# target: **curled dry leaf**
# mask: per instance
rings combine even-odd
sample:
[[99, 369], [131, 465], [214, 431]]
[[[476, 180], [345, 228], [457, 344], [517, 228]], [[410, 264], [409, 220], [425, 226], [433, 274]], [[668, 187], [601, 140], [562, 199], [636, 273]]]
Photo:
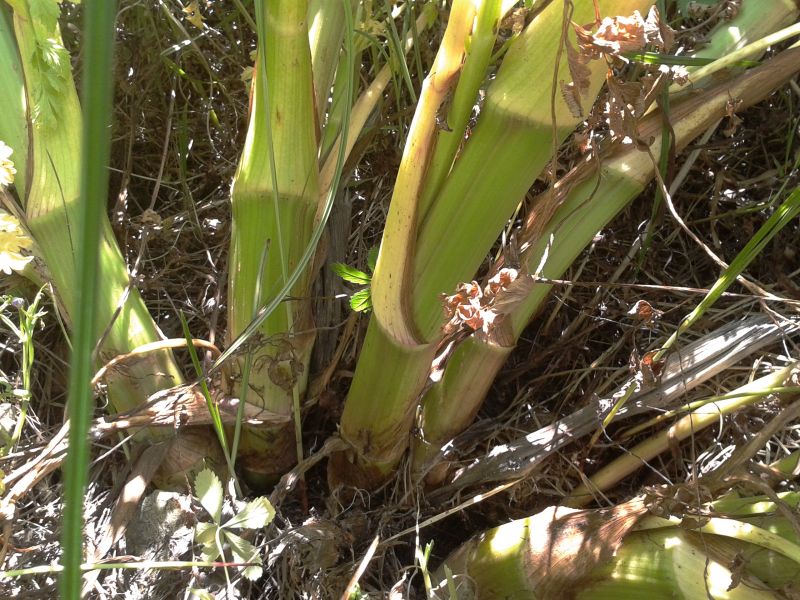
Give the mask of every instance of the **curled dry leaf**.
[[[588, 61], [604, 58], [608, 61], [626, 61], [623, 54], [642, 51], [649, 46], [662, 51], [669, 49], [674, 42], [675, 33], [660, 17], [658, 10], [652, 6], [646, 19], [636, 10], [631, 16], [606, 17], [597, 26], [597, 32], [591, 33], [596, 23], [583, 26], [573, 23], [578, 45], [577, 50], [567, 41], [566, 52], [572, 83], [561, 82], [562, 95], [572, 114], [577, 117], [583, 117], [581, 98], [589, 83]], [[608, 119], [615, 137], [626, 137], [633, 141], [637, 140], [634, 124], [629, 124], [630, 120], [642, 114], [645, 107], [643, 87], [639, 84], [615, 80], [609, 69], [608, 82], [609, 86]], [[617, 86], [616, 92], [612, 87]]]
[[637, 317], [635, 318], [647, 325], [651, 325], [663, 315], [663, 311], [657, 309], [645, 300], [638, 300], [627, 313], [628, 315]]
[[592, 59], [598, 59], [604, 56], [609, 57], [617, 57], [624, 53], [641, 51], [648, 45], [652, 45], [661, 50], [665, 50], [672, 46], [674, 39], [674, 31], [666, 24], [662, 22], [658, 11], [654, 5], [650, 10], [646, 19], [637, 10], [629, 17], [618, 16], [604, 18], [600, 23], [595, 33], [591, 33], [590, 25], [582, 26], [573, 23], [578, 42], [580, 53]]
[[483, 289], [475, 281], [458, 285], [456, 294], [450, 296], [442, 295], [442, 301], [445, 315], [449, 322], [443, 327], [444, 334], [449, 336], [462, 332], [481, 332], [487, 335], [498, 325], [503, 315], [494, 309], [495, 302], [498, 296], [508, 289], [518, 277], [518, 270], [510, 268], [503, 268], [491, 278]]

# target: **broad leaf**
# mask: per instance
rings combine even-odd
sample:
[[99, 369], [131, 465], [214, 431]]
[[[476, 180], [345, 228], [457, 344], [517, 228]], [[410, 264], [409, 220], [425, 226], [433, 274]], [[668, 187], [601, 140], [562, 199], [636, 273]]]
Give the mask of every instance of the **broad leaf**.
[[264, 527], [271, 522], [275, 515], [275, 511], [269, 500], [265, 497], [260, 497], [246, 504], [243, 510], [234, 516], [223, 525], [224, 528], [255, 529]]
[[195, 493], [201, 504], [211, 516], [214, 523], [220, 524], [223, 501], [223, 489], [219, 479], [211, 470], [206, 468], [198, 474], [195, 480]]
[[195, 529], [195, 541], [202, 546], [201, 551], [201, 556], [203, 560], [208, 561], [216, 560], [220, 556], [221, 552], [220, 545], [217, 540], [217, 533], [219, 529], [215, 524], [209, 523], [199, 523]]
[[351, 309], [357, 312], [366, 312], [372, 310], [372, 304], [370, 288], [365, 288], [353, 294], [350, 299], [350, 305]]
[[360, 285], [365, 285], [369, 284], [371, 280], [371, 276], [359, 270], [342, 263], [334, 263], [330, 266], [333, 272], [344, 280], [348, 282]]
[[199, 523], [195, 529], [195, 542], [201, 546], [201, 557], [207, 561], [212, 561], [219, 557], [221, 553], [220, 545], [217, 539], [217, 533], [219, 529], [217, 525], [210, 523]]
[[235, 534], [225, 531], [224, 535], [230, 547], [234, 562], [245, 563], [259, 563], [256, 565], [245, 567], [242, 574], [248, 579], [253, 581], [259, 578], [263, 572], [263, 568], [260, 566], [262, 561], [258, 550], [255, 546], [243, 538]]

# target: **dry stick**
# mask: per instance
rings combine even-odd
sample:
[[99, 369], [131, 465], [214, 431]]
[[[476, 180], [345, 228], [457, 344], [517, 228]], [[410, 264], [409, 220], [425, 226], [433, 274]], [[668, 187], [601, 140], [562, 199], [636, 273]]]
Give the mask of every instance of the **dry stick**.
[[[723, 261], [695, 234], [688, 227], [677, 212], [672, 201], [671, 195], [665, 184], [654, 156], [648, 146], [646, 151], [653, 165], [654, 174], [658, 185], [672, 216], [680, 226], [702, 250], [725, 271], [731, 267]], [[623, 407], [635, 389], [632, 381], [626, 394], [621, 396], [590, 441], [589, 447], [593, 446], [601, 434], [615, 417], [617, 412]], [[677, 338], [689, 328], [695, 321], [693, 314], [683, 319], [676, 330], [654, 356], [652, 361], [657, 361], [663, 358]], [[760, 300], [773, 295], [739, 274], [737, 280], [759, 296]]]
[[[672, 200], [672, 197], [664, 182], [658, 169], [655, 169], [655, 178], [672, 216], [681, 228], [722, 270], [727, 270], [730, 266], [715, 254], [713, 250], [698, 237], [686, 224], [677, 211]], [[749, 289], [755, 294], [761, 297], [776, 300], [775, 296], [762, 288], [755, 283], [748, 280], [742, 275], [738, 275], [737, 279], [740, 283]], [[647, 152], [654, 164], [656, 164], [655, 158], [652, 154], [648, 147]]]
[[[552, 285], [575, 287], [596, 287], [619, 288], [676, 292], [690, 294], [706, 295], [711, 291], [707, 288], [698, 288], [682, 286], [629, 283], [610, 283], [603, 281], [578, 281], [559, 279], [554, 279], [538, 276], [530, 276], [532, 281]], [[721, 292], [720, 297], [756, 300], [768, 302], [778, 302], [793, 306], [800, 306], [800, 301], [771, 294], [768, 298], [760, 295], [726, 292]]]
[[434, 524], [452, 515], [462, 511], [512, 487], [525, 478], [521, 477], [500, 485], [484, 493], [478, 493], [465, 501], [452, 508], [448, 509], [398, 533], [386, 539], [381, 545], [385, 545], [390, 542]]
[[[692, 150], [671, 183], [670, 192], [673, 195], [682, 184], [701, 153], [700, 148], [706, 144], [718, 126], [720, 121], [718, 121], [707, 129], [698, 141], [699, 148]], [[610, 279], [610, 282], [615, 282], [620, 278], [642, 246], [646, 242], [645, 238], [646, 232], [643, 232], [633, 243], [631, 248]], [[588, 313], [581, 312], [578, 316], [567, 328], [564, 337], [569, 337], [586, 318]], [[598, 305], [602, 297], [605, 293], [606, 283], [602, 283], [589, 305], [594, 306]], [[673, 288], [666, 289], [695, 292], [694, 288]], [[642, 286], [642, 289], [650, 289], [652, 286]], [[660, 289], [658, 285], [651, 288]]]
[[[750, 317], [743, 322], [726, 324], [708, 335], [684, 347], [682, 351], [667, 357], [659, 387], [635, 394], [634, 401], [624, 408], [619, 416], [626, 418], [665, 406], [678, 395], [692, 389], [723, 368], [756, 351], [780, 336], [796, 332], [800, 326], [797, 322], [773, 323], [766, 316]], [[484, 456], [458, 470], [452, 482], [430, 494], [429, 499], [447, 498], [465, 487], [480, 483], [525, 478], [548, 456], [562, 447], [594, 431], [613, 403], [613, 398], [607, 398], [577, 411], [518, 439], [496, 446]]]
[[[116, 356], [99, 369], [91, 381], [91, 387], [96, 386], [109, 370], [124, 362], [136, 357], [162, 350], [186, 347], [187, 343], [186, 338], [171, 338], [142, 345], [134, 349], [127, 353]], [[218, 356], [222, 353], [214, 344], [205, 340], [197, 339], [192, 339], [192, 345], [208, 350]]]
[[365, 571], [377, 548], [379, 543], [379, 536], [376, 536], [373, 540], [370, 546], [361, 561], [358, 568], [349, 581], [341, 597], [341, 600], [347, 600], [349, 599], [359, 580]]

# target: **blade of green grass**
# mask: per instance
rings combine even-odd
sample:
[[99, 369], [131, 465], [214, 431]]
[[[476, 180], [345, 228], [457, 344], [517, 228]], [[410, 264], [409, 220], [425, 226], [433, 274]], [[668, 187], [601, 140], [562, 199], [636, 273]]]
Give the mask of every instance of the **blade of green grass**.
[[60, 580], [60, 595], [66, 600], [79, 600], [81, 587], [83, 503], [89, 463], [88, 429], [92, 410], [92, 392], [90, 386], [93, 370], [93, 350], [96, 342], [95, 319], [98, 283], [98, 248], [100, 244], [102, 220], [108, 188], [108, 172], [106, 166], [109, 160], [112, 83], [112, 65], [116, 0], [87, 0], [85, 8], [84, 56], [89, 57], [85, 65], [83, 84], [83, 129], [80, 222], [77, 242], [77, 294], [79, 299], [75, 316], [68, 403], [70, 424], [69, 447], [65, 468], [65, 493], [64, 526], [62, 537], [64, 571]]

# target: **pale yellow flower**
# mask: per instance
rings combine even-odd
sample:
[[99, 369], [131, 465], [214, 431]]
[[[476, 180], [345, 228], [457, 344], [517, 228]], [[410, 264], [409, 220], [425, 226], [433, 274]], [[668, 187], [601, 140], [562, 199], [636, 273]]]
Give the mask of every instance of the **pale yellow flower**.
[[16, 170], [13, 163], [10, 159], [13, 150], [0, 139], [0, 188], [7, 187], [13, 183]]
[[15, 216], [0, 209], [0, 272], [10, 274], [14, 271], [21, 271], [34, 258], [31, 254], [22, 252], [30, 249], [33, 245], [32, 241], [23, 230]]

